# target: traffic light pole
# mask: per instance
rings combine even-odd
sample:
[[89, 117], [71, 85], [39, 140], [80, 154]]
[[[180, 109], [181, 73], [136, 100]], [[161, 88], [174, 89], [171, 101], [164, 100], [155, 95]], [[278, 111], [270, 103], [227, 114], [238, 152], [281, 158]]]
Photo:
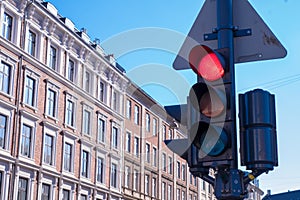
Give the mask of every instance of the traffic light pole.
[[[231, 71], [230, 76], [231, 85], [230, 102], [230, 112], [232, 112], [228, 114], [232, 117], [228, 120], [236, 121], [235, 79], [234, 66], [234, 37], [233, 14], [233, 0], [217, 0], [217, 29], [216, 27], [218, 42], [218, 49], [225, 48], [229, 50], [228, 61], [227, 65], [228, 69], [224, 69]], [[236, 123], [231, 123], [231, 129], [232, 131], [230, 140], [232, 145], [232, 158], [230, 168], [221, 168], [217, 169], [215, 180], [215, 194], [218, 199], [225, 199], [229, 200], [234, 199], [243, 199], [245, 192], [245, 185], [243, 181], [243, 173], [238, 170], [237, 143], [237, 132]]]

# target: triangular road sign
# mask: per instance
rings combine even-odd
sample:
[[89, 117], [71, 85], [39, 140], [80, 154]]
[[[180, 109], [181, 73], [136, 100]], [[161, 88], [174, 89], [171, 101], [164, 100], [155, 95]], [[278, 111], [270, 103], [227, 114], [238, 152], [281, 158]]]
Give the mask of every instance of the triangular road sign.
[[[235, 63], [240, 63], [263, 60], [266, 60], [286, 57], [287, 51], [258, 14], [248, 1], [249, 0], [233, 0], [233, 25], [239, 29], [237, 30], [247, 29], [251, 29], [251, 35], [240, 37], [234, 37], [234, 53]], [[190, 69], [188, 58], [190, 50], [195, 46], [200, 44], [209, 46], [210, 48], [217, 49], [218, 47], [218, 40], [204, 40], [204, 34], [212, 33], [213, 29], [217, 28], [217, 17], [216, 0], [206, 0], [190, 31], [183, 44], [173, 64], [173, 67], [178, 70], [183, 69]]]

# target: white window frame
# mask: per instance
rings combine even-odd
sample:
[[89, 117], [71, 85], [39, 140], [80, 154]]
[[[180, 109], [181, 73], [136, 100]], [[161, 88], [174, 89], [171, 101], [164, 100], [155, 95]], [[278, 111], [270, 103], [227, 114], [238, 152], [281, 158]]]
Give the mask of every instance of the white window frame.
[[[37, 109], [38, 90], [39, 84], [39, 78], [41, 77], [30, 69], [29, 68], [25, 68], [24, 77], [25, 77], [24, 80], [23, 98], [23, 104], [30, 107]], [[34, 80], [34, 88], [32, 100], [33, 105], [27, 104], [25, 99], [26, 87], [26, 82], [25, 82], [27, 77], [29, 77]]]
[[134, 108], [134, 123], [137, 125], [139, 125], [140, 121], [140, 118], [139, 120], [140, 116], [140, 112], [141, 110], [139, 106], [137, 105], [135, 105]]
[[[99, 100], [105, 104], [107, 103], [107, 82], [103, 81], [105, 80], [100, 79], [98, 87], [99, 88], [98, 92], [98, 96], [97, 94]], [[101, 82], [103, 85], [103, 93], [101, 91]], [[102, 95], [102, 93], [103, 94], [103, 98]]]
[[[67, 127], [69, 127], [73, 129], [76, 129], [76, 123], [77, 125], [76, 121], [77, 117], [76, 119], [77, 113], [76, 115], [77, 107], [77, 98], [70, 94], [66, 92], [65, 93], [65, 116], [64, 125]], [[73, 118], [72, 116], [73, 122], [73, 126], [72, 124], [68, 124], [67, 119], [68, 109], [67, 105], [68, 107], [68, 101], [74, 102], [73, 103]]]
[[146, 113], [145, 120], [145, 128], [147, 132], [150, 132], [150, 127], [151, 121], [150, 123], [151, 119], [150, 114], [148, 113]]
[[0, 93], [4, 95], [4, 96], [11, 97], [9, 98], [14, 99], [13, 95], [14, 83], [14, 76], [15, 72], [16, 64], [13, 60], [9, 58], [5, 55], [0, 53], [0, 65], [5, 65], [9, 66], [9, 76], [8, 85], [8, 89], [7, 93], [1, 90], [0, 88]]
[[[59, 97], [59, 90], [60, 88], [54, 84], [47, 80], [46, 83], [46, 104], [45, 109], [44, 113], [45, 111], [45, 116], [56, 120], [57, 123], [58, 121], [58, 113]], [[54, 108], [53, 115], [55, 116], [53, 116], [48, 113], [49, 101], [48, 102], [49, 98], [49, 94], [48, 92], [49, 90], [53, 91], [55, 94], [54, 104]]]
[[[38, 34], [37, 31], [31, 28], [29, 28], [26, 34], [26, 52], [30, 55], [34, 57], [38, 56], [37, 55], [38, 38]], [[35, 40], [33, 44], [33, 41], [29, 39], [30, 33], [31, 33], [35, 36], [34, 38]], [[31, 44], [35, 45], [32, 47], [35, 49], [31, 49], [31, 51], [29, 51], [30, 49], [28, 48], [33, 45]]]
[[[78, 138], [72, 134], [66, 131], [64, 131], [63, 134], [64, 135], [63, 138], [63, 162], [62, 166], [63, 172], [69, 173], [73, 174], [74, 172], [74, 166], [75, 154], [76, 142]], [[70, 170], [65, 170], [64, 161], [65, 149], [65, 145], [66, 143], [70, 144], [72, 148], [71, 151]]]
[[[106, 172], [105, 173], [106, 169], [105, 171], [106, 167], [106, 163], [105, 154], [101, 153], [98, 151], [97, 150], [96, 165], [96, 182], [100, 184], [105, 184]], [[99, 173], [98, 168], [99, 170], [98, 166], [99, 168], [98, 163], [99, 165], [98, 160], [98, 159], [102, 159], [103, 164], [102, 162], [103, 169], [102, 167], [102, 172], [101, 176], [102, 182], [98, 180], [98, 175]]]
[[[7, 40], [12, 41], [13, 41], [14, 35], [14, 27], [15, 19], [14, 15], [13, 15], [9, 12], [7, 12], [6, 9], [3, 13], [3, 19], [1, 19], [1, 36]], [[6, 37], [8, 30], [9, 24], [6, 23], [5, 19], [5, 15], [7, 15], [10, 19], [11, 17], [11, 26], [9, 32], [10, 32], [9, 34], [9, 38], [7, 38], [7, 35]], [[5, 30], [4, 28], [5, 26]]]
[[134, 148], [134, 155], [137, 157], [141, 156], [140, 155], [140, 138], [138, 136], [134, 136], [134, 144], [133, 142]]
[[[90, 106], [89, 106], [83, 102], [82, 103], [82, 130], [81, 128], [82, 135], [87, 135], [85, 136], [91, 137], [92, 131], [92, 126], [93, 112], [93, 108]], [[89, 119], [87, 123], [85, 121], [85, 112], [88, 112], [89, 114]], [[88, 128], [87, 132], [86, 132], [85, 128]], [[84, 127], [87, 125], [89, 127]]]
[[127, 131], [126, 130], [125, 139], [125, 150], [127, 153], [131, 153], [131, 140], [132, 140], [131, 136], [131, 132]]
[[[56, 144], [58, 131], [60, 130], [59, 128], [47, 122], [44, 122], [43, 135], [43, 150], [42, 159], [43, 165], [44, 165], [56, 168], [55, 167], [56, 165], [56, 149], [57, 145]], [[53, 145], [51, 158], [52, 162], [50, 164], [45, 162], [45, 157], [44, 159], [45, 151], [45, 139], [46, 135], [48, 135], [52, 137], [52, 147]]]
[[[92, 151], [91, 147], [86, 146], [85, 144], [81, 144], [81, 150], [80, 165], [80, 178], [89, 179], [90, 179], [91, 169], [91, 165]], [[87, 172], [87, 176], [84, 176], [82, 173], [82, 165], [83, 165], [82, 161], [83, 157], [83, 153], [84, 151], [88, 153], [87, 170], [86, 168]]]
[[144, 179], [145, 183], [145, 188], [144, 188], [146, 196], [147, 195], [149, 195], [150, 191], [149, 187], [150, 189], [150, 175], [146, 174], [145, 175], [145, 181]]
[[130, 187], [130, 183], [131, 177], [130, 178], [131, 170], [130, 166], [126, 165], [125, 164], [124, 173], [124, 185], [127, 189], [128, 188]]
[[131, 119], [132, 115], [132, 101], [129, 99], [127, 99], [126, 102], [126, 117], [127, 119]]
[[157, 167], [157, 163], [158, 153], [157, 148], [158, 147], [154, 146], [152, 148], [152, 156], [153, 154], [152, 159], [152, 165], [155, 167]]
[[36, 133], [37, 121], [40, 119], [27, 112], [23, 110], [21, 112], [21, 127], [20, 133], [22, 133], [23, 126], [24, 124], [32, 128], [31, 135], [30, 153], [30, 155], [29, 156], [25, 156], [21, 154], [22, 137], [19, 138], [19, 152], [20, 158], [27, 160], [29, 160], [28, 159], [33, 161], [34, 157], [34, 149], [35, 145]]
[[133, 172], [133, 188], [132, 186], [133, 190], [134, 191], [138, 191], [139, 189], [139, 171], [136, 169], [134, 169]]
[[[58, 69], [58, 57], [59, 49], [56, 45], [51, 43], [49, 46], [49, 49], [47, 65], [50, 69], [57, 71]], [[55, 49], [55, 59], [53, 60], [52, 48], [53, 49]], [[52, 66], [53, 65], [55, 66]]]
[[158, 131], [157, 130], [158, 122], [157, 118], [154, 118], [153, 116], [152, 125], [152, 130], [153, 136], [156, 136]]
[[4, 139], [4, 141], [5, 139], [3, 148], [0, 148], [0, 150], [4, 150], [9, 151], [10, 144], [11, 130], [13, 130], [12, 127], [12, 121], [13, 113], [16, 108], [13, 106], [4, 101], [0, 100], [0, 114], [6, 117], [6, 126]]
[[145, 160], [147, 163], [151, 163], [151, 155], [150, 157], [151, 153], [151, 144], [146, 142], [145, 147]]
[[[107, 131], [107, 117], [99, 112], [98, 110], [97, 112], [97, 139], [98, 143], [102, 143], [104, 144], [106, 143]], [[98, 121], [102, 120], [104, 124], [104, 129], [103, 131], [101, 126], [100, 128], [100, 122]]]
[[[77, 61], [76, 63], [75, 59], [71, 58], [69, 58], [66, 65], [66, 79], [73, 83], [76, 83], [77, 77], [76, 78], [77, 68]], [[70, 75], [70, 63], [73, 63], [73, 71], [72, 78]]]
[[[86, 91], [86, 92], [91, 94], [92, 93], [93, 77], [93, 73], [90, 71], [86, 69], [85, 70], [83, 74], [84, 78], [83, 76], [84, 83], [83, 81], [83, 90]], [[89, 78], [87, 80], [87, 74]]]

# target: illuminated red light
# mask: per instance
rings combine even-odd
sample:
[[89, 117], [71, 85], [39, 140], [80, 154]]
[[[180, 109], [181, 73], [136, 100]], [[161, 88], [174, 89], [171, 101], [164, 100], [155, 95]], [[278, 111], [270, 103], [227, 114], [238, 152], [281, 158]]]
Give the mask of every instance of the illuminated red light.
[[225, 72], [224, 73], [223, 63], [220, 57], [212, 50], [208, 47], [203, 45], [200, 45], [193, 48], [190, 53], [189, 58], [190, 65], [194, 72], [196, 73], [203, 78], [208, 81], [214, 81], [219, 79], [223, 77]]

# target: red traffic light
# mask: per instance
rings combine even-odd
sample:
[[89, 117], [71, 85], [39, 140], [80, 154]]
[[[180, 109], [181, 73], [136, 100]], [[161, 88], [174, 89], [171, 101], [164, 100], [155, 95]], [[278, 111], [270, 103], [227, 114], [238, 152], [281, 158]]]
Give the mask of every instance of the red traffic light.
[[189, 57], [189, 63], [194, 72], [196, 73], [203, 78], [208, 81], [215, 81], [223, 77], [225, 72], [224, 68], [224, 64], [225, 62], [222, 56], [219, 55], [219, 54], [208, 47], [204, 45], [198, 45], [193, 48], [190, 52]]

